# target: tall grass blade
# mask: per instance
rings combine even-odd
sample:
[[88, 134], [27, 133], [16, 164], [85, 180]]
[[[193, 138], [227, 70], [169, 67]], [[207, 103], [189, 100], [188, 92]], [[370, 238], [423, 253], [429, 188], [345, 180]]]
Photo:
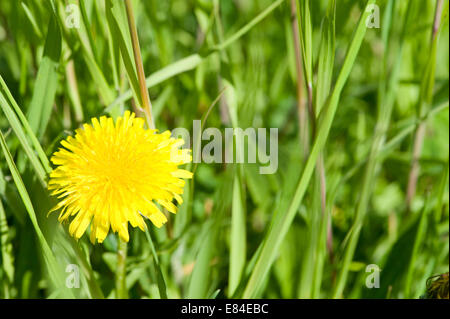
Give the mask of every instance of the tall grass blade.
[[49, 277], [51, 280], [54, 287], [58, 290], [62, 297], [73, 297], [73, 294], [65, 286], [65, 282], [62, 271], [46, 240], [38, 223], [33, 205], [17, 168], [8, 149], [7, 145], [2, 132], [0, 132], [0, 142], [2, 150], [7, 162], [10, 171], [15, 184], [28, 213], [33, 226], [39, 241], [46, 264], [48, 268]]
[[50, 19], [44, 52], [39, 68], [31, 102], [27, 112], [27, 118], [34, 133], [40, 138], [44, 135], [50, 116], [55, 97], [57, 87], [58, 75], [57, 68], [58, 68], [61, 52], [61, 35], [60, 28], [53, 14]]
[[254, 298], [258, 289], [266, 277], [275, 258], [280, 245], [286, 234], [296, 214], [304, 195], [314, 170], [319, 153], [323, 148], [327, 139], [339, 102], [340, 95], [350, 73], [363, 40], [366, 30], [365, 22], [369, 14], [366, 7], [376, 2], [372, 0], [369, 0], [362, 14], [342, 67], [335, 86], [327, 105], [321, 113], [318, 127], [317, 136], [293, 198], [287, 211], [278, 213], [275, 217], [272, 223], [271, 228], [264, 241], [262, 250], [242, 297], [247, 298]]

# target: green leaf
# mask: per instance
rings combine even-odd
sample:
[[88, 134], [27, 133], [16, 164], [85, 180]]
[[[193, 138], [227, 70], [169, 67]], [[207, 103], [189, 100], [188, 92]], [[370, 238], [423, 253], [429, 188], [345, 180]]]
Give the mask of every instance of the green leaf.
[[30, 105], [27, 112], [27, 118], [34, 133], [40, 138], [44, 135], [50, 116], [55, 97], [58, 80], [58, 74], [57, 70], [59, 63], [61, 52], [61, 34], [59, 26], [53, 14], [50, 19], [43, 55], [38, 71], [32, 98]]
[[131, 86], [133, 95], [141, 108], [142, 106], [142, 98], [140, 95], [140, 89], [134, 60], [132, 44], [130, 34], [128, 28], [124, 2], [122, 1], [116, 1], [106, 0], [106, 15], [109, 28], [113, 43], [117, 43], [119, 46], [120, 52]]
[[230, 239], [230, 258], [229, 281], [229, 288], [228, 295], [232, 295], [238, 286], [242, 276], [246, 262], [246, 244], [247, 240], [246, 235], [246, 220], [245, 205], [242, 176], [239, 171], [241, 167], [237, 167], [233, 185], [232, 211]]
[[[208, 52], [206, 56], [201, 56], [198, 54], [193, 54], [173, 63], [150, 75], [146, 80], [146, 86], [149, 88], [161, 83], [168, 79], [185, 72], [196, 68], [207, 57], [215, 52], [223, 50], [247, 33], [284, 2], [286, 0], [278, 0], [273, 3], [257, 16], [222, 43], [214, 47]], [[133, 95], [132, 91], [128, 90], [117, 98], [117, 99], [108, 106], [107, 111], [112, 110], [116, 105], [124, 102], [131, 98]]]
[[186, 298], [191, 299], [198, 299], [207, 298], [208, 294], [209, 283], [211, 271], [211, 267], [210, 265], [216, 246], [216, 238], [217, 230], [215, 226], [209, 223], [204, 226], [209, 226], [208, 231], [204, 233], [204, 240], [203, 240], [196, 258], [194, 268], [189, 282], [187, 294]]
[[26, 208], [35, 231], [43, 253], [45, 262], [48, 268], [48, 274], [56, 290], [58, 290], [62, 297], [73, 297], [73, 295], [65, 285], [65, 282], [62, 270], [51, 250], [38, 223], [35, 211], [28, 193], [7, 146], [2, 132], [0, 130], [0, 144], [13, 179], [24, 205]]
[[[0, 247], [2, 259], [2, 267], [4, 271], [4, 280], [7, 285], [12, 285], [14, 278], [14, 260], [13, 249], [11, 241], [9, 229], [5, 211], [1, 199], [0, 202]], [[0, 173], [0, 178], [3, 178], [1, 171]]]
[[[35, 151], [36, 151], [39, 158], [44, 169], [47, 174], [51, 171], [50, 163], [39, 141], [33, 131], [31, 127], [21, 109], [12, 95], [8, 87], [3, 79], [0, 74], [0, 85], [4, 92], [9, 103], [0, 103], [0, 105], [9, 119], [10, 124], [14, 130], [23, 136], [27, 134]], [[25, 144], [23, 142], [22, 146], [25, 148]], [[5, 101], [5, 97], [3, 97], [3, 101]], [[0, 90], [0, 97], [2, 93]], [[12, 105], [13, 111], [11, 108]]]
[[330, 92], [331, 88], [332, 79], [334, 63], [335, 43], [335, 17], [336, 5], [335, 0], [331, 0], [329, 4], [326, 15], [322, 23], [322, 37], [319, 55], [317, 78], [315, 108], [315, 113], [319, 114], [323, 107]]
[[40, 182], [45, 187], [46, 183], [45, 181], [47, 173], [42, 164], [39, 160], [31, 146], [27, 138], [23, 128], [20, 123], [16, 115], [4, 97], [2, 92], [0, 92], [0, 106], [5, 114], [7, 119], [11, 126], [11, 127], [18, 138], [35, 171]]
[[297, 0], [297, 20], [299, 25], [301, 46], [302, 50], [302, 56], [304, 65], [304, 69], [307, 85], [312, 86], [312, 72], [313, 66], [312, 45], [312, 26], [310, 8], [310, 0]]
[[[262, 244], [263, 247], [243, 294], [243, 298], [254, 298], [260, 286], [266, 277], [273, 263], [282, 241], [287, 233], [305, 193], [314, 170], [317, 159], [325, 144], [337, 109], [341, 92], [347, 80], [356, 58], [365, 35], [366, 29], [365, 22], [370, 12], [364, 10], [362, 14], [339, 75], [335, 86], [327, 105], [321, 113], [316, 139], [300, 179], [295, 193], [288, 210], [278, 212], [273, 218], [271, 227]], [[366, 7], [375, 2], [374, 0], [369, 0]]]

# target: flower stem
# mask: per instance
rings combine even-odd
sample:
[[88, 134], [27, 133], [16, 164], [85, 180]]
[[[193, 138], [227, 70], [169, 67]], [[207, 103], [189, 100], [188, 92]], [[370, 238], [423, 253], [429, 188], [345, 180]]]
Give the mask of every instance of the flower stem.
[[141, 105], [144, 110], [149, 128], [153, 129], [155, 128], [154, 121], [152, 114], [152, 107], [148, 92], [146, 85], [146, 80], [142, 60], [139, 42], [135, 21], [132, 4], [132, 0], [125, 0], [128, 24], [130, 32], [131, 37], [134, 56], [140, 89]]
[[127, 247], [127, 243], [119, 238], [118, 250], [117, 255], [117, 259], [116, 282], [116, 297], [119, 299], [128, 299], [128, 293], [126, 285], [126, 267]]

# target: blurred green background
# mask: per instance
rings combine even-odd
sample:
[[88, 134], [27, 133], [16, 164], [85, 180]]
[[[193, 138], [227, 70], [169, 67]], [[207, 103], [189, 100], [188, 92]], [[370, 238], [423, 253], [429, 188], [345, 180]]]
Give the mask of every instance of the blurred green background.
[[[426, 294], [426, 278], [449, 271], [449, 198], [448, 194], [449, 138], [449, 48], [448, 1], [378, 1], [381, 28], [368, 28], [363, 35], [357, 25], [367, 1], [341, 0], [299, 1], [299, 12], [292, 11], [291, 1], [249, 0], [140, 0], [133, 3], [143, 62], [157, 129], [161, 131], [183, 126], [192, 132], [192, 120], [204, 118], [209, 107], [213, 106], [204, 127], [278, 128], [278, 171], [272, 175], [259, 175], [258, 164], [196, 164], [187, 167], [195, 172], [193, 181], [186, 184], [183, 205], [162, 229], [149, 226], [158, 259], [157, 263], [145, 232], [131, 230], [126, 266], [126, 281], [129, 298], [164, 298], [187, 298], [263, 297], [268, 298], [417, 298]], [[30, 154], [37, 154], [44, 163], [33, 133], [48, 158], [57, 148], [60, 141], [89, 119], [104, 114], [116, 117], [128, 109], [139, 112], [137, 82], [123, 1], [93, 1], [25, 0], [0, 2], [0, 105], [0, 127], [14, 165], [6, 161], [5, 146], [0, 156], [0, 298], [115, 297], [115, 276], [117, 265], [117, 234], [110, 234], [103, 245], [91, 245], [86, 235], [77, 243], [67, 234], [67, 226], [58, 224], [56, 212], [46, 217], [53, 204]], [[305, 169], [307, 145], [314, 145], [314, 138], [329, 136], [326, 140], [314, 172]], [[334, 86], [339, 82], [342, 69], [351, 72], [338, 98], [336, 114], [330, 112]], [[80, 266], [80, 288], [67, 289], [68, 264]], [[372, 264], [380, 266], [379, 288], [368, 288], [366, 266]], [[413, 166], [420, 167], [414, 197], [406, 199], [411, 170]], [[308, 81], [312, 86], [314, 114], [302, 119], [300, 109], [308, 110]], [[361, 45], [356, 45], [356, 58], [344, 64], [351, 42], [362, 34]], [[299, 205], [295, 205], [297, 185], [307, 185]], [[433, 28], [437, 3], [442, 14], [434, 37]], [[16, 185], [12, 165], [23, 181], [24, 189]], [[320, 123], [332, 113], [330, 132]], [[36, 233], [35, 215], [45, 241]], [[301, 39], [293, 27], [299, 17]], [[299, 60], [296, 49], [303, 52], [303, 60]], [[226, 87], [217, 105], [212, 104]], [[307, 122], [309, 135], [301, 132]], [[19, 107], [27, 121], [20, 118]], [[46, 241], [52, 253], [43, 247]]]

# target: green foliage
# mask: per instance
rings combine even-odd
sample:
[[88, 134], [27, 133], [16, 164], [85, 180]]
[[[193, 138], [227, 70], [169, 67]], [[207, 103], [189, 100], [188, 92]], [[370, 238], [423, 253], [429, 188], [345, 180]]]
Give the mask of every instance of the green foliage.
[[[116, 234], [110, 234], [102, 245], [91, 245], [86, 235], [77, 242], [69, 236], [66, 225], [59, 225], [56, 213], [47, 214], [56, 202], [45, 188], [51, 168], [49, 159], [61, 140], [91, 118], [106, 114], [115, 117], [129, 109], [141, 115], [142, 100], [125, 8], [121, 0], [0, 1], [0, 250], [0, 298], [116, 298], [116, 270], [124, 265], [123, 289], [130, 298], [417, 298], [426, 293], [428, 277], [449, 272], [449, 155], [448, 138], [449, 54], [448, 1], [390, 0], [370, 1], [298, 0], [174, 1], [134, 0], [133, 4], [143, 62], [157, 130], [185, 127], [193, 134], [193, 120], [202, 119], [202, 128], [278, 128], [278, 169], [274, 175], [260, 175], [257, 164], [191, 164], [186, 168], [195, 172], [193, 180], [186, 183], [182, 206], [161, 230], [148, 224], [148, 232], [131, 229], [125, 265], [116, 255], [120, 245]], [[368, 289], [366, 266], [373, 263], [380, 267], [380, 288]], [[297, 115], [301, 102], [309, 105], [307, 140], [300, 136], [302, 122]], [[68, 265], [79, 266], [80, 288], [68, 289]], [[373, 3], [380, 7], [380, 28], [366, 28]], [[294, 40], [293, 19], [299, 24], [298, 42]], [[407, 197], [410, 186], [415, 186], [412, 198]], [[303, 69], [302, 78], [297, 78], [298, 65]], [[304, 84], [299, 97], [297, 80]], [[441, 14], [436, 24], [436, 3]], [[245, 146], [256, 147], [250, 139]]]

